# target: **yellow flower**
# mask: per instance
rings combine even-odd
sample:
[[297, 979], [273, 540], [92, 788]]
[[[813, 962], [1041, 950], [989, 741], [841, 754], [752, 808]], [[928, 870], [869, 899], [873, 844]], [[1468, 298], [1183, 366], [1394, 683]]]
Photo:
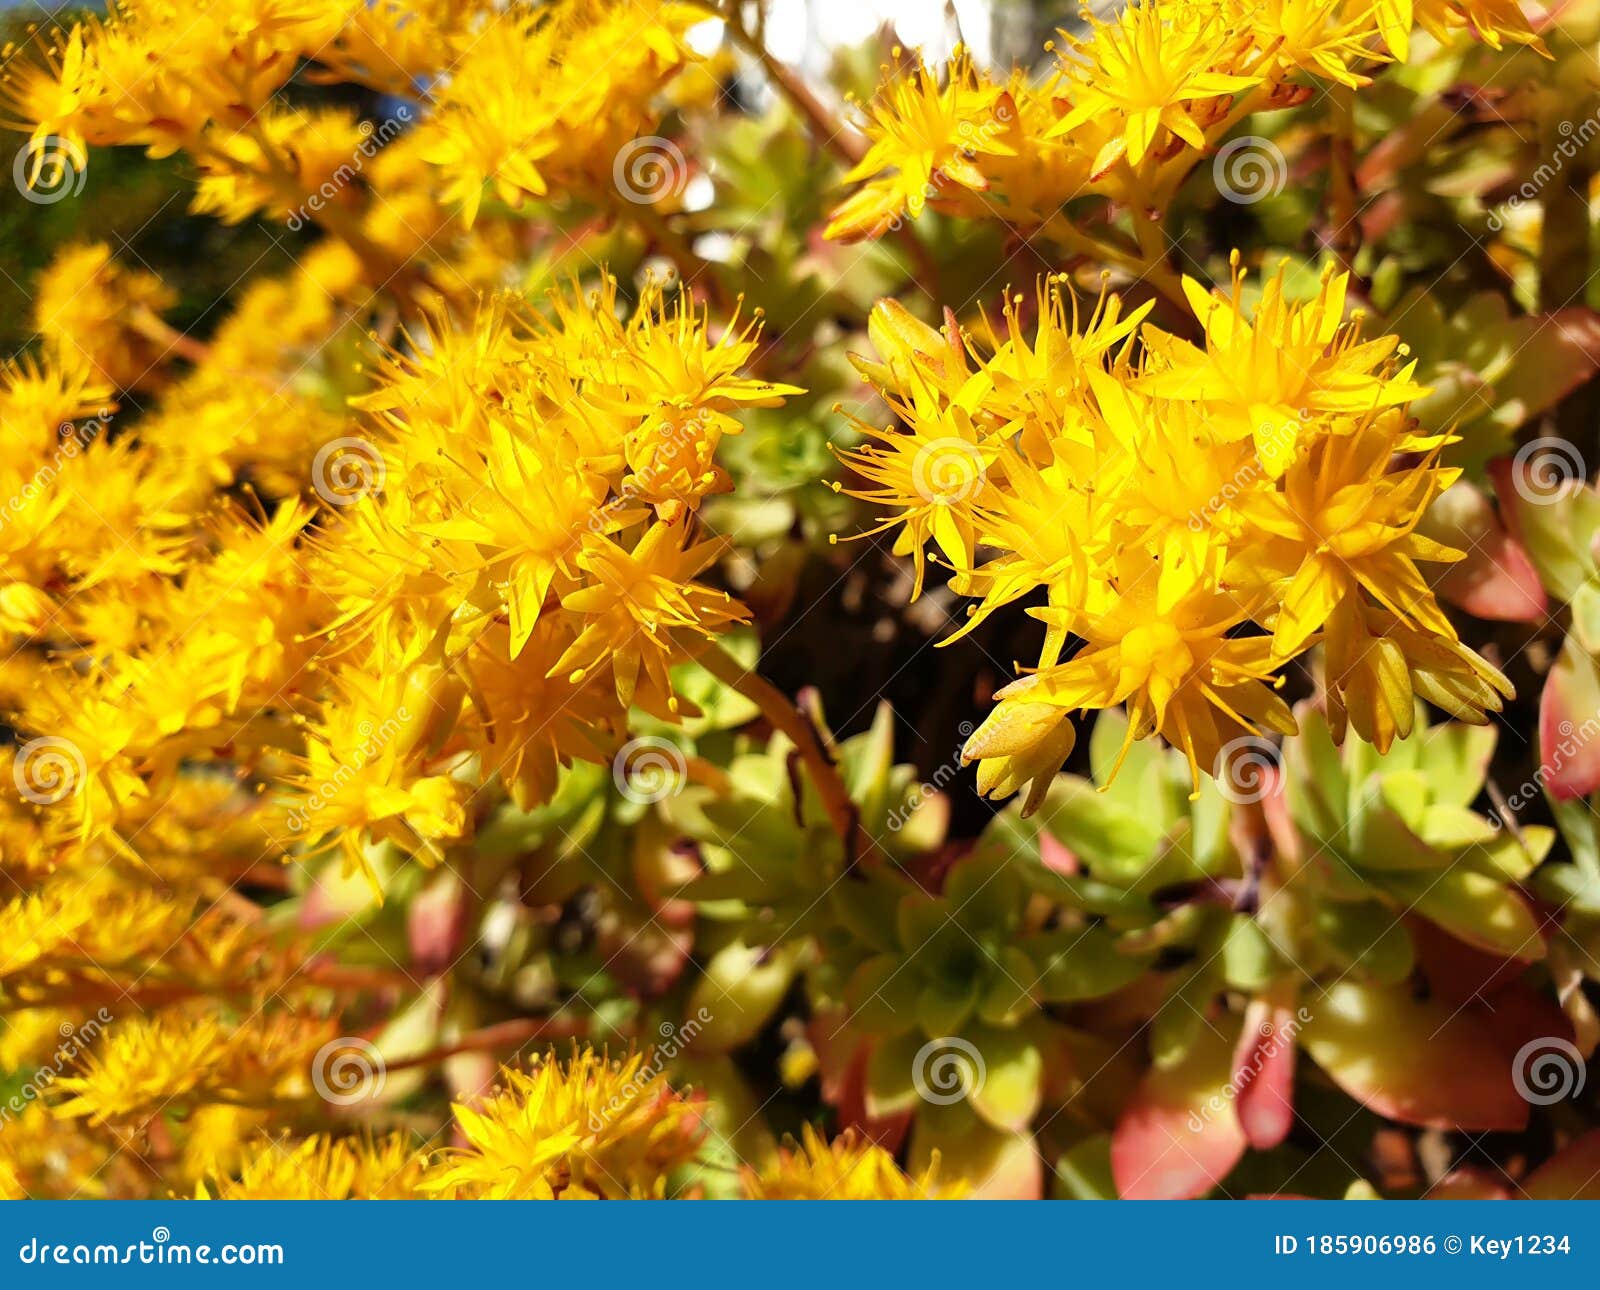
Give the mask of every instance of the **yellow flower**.
[[[1452, 482], [1460, 472], [1438, 468], [1433, 458], [1396, 470], [1390, 469], [1396, 440], [1386, 418], [1371, 418], [1360, 429], [1318, 440], [1307, 454], [1287, 471], [1282, 492], [1255, 492], [1241, 506], [1246, 521], [1264, 534], [1285, 541], [1283, 568], [1290, 570], [1274, 627], [1273, 649], [1284, 659], [1298, 651], [1341, 602], [1360, 599], [1363, 590], [1403, 622], [1449, 641], [1456, 635], [1414, 561], [1454, 561], [1460, 554], [1414, 531], [1430, 501]], [[1276, 554], [1269, 543], [1263, 559], [1270, 567]]]
[[1222, 8], [1225, 19], [1234, 29], [1251, 31], [1257, 45], [1268, 52], [1268, 58], [1290, 70], [1299, 70], [1352, 87], [1367, 85], [1372, 78], [1354, 69], [1375, 62], [1378, 56], [1372, 47], [1373, 13], [1371, 7], [1342, 0], [1224, 0]]
[[1146, 0], [1126, 6], [1112, 23], [1094, 19], [1092, 36], [1086, 41], [1067, 37], [1072, 52], [1062, 58], [1069, 75], [1067, 96], [1071, 106], [1052, 129], [1052, 135], [1067, 135], [1084, 123], [1113, 113], [1122, 120], [1122, 130], [1101, 149], [1092, 166], [1096, 175], [1107, 170], [1124, 154], [1137, 167], [1152, 150], [1164, 146], [1163, 130], [1197, 150], [1206, 149], [1205, 127], [1220, 117], [1227, 97], [1258, 84], [1258, 75], [1227, 72], [1224, 50], [1244, 37], [1228, 28], [1220, 10], [1200, 0], [1157, 3]]
[[101, 243], [65, 247], [40, 277], [34, 291], [33, 324], [40, 336], [55, 353], [79, 353], [107, 384], [121, 390], [154, 385], [166, 351], [151, 335], [152, 326], [160, 326], [158, 315], [176, 302], [176, 293], [151, 274], [114, 264], [109, 245]]
[[902, 525], [893, 547], [895, 554], [912, 556], [915, 579], [913, 596], [921, 594], [925, 573], [924, 548], [933, 542], [953, 569], [970, 569], [976, 542], [975, 508], [982, 500], [988, 469], [1000, 447], [975, 421], [969, 408], [959, 403], [946, 404], [920, 379], [913, 381], [907, 401], [896, 408], [913, 433], [880, 430], [857, 421], [855, 427], [875, 442], [840, 456], [874, 488], [842, 490], [888, 509], [877, 530]]
[[462, 687], [429, 653], [428, 644], [393, 630], [374, 634], [359, 655], [338, 667], [328, 678], [331, 692], [315, 718], [305, 723], [306, 747], [301, 769], [291, 780], [286, 822], [291, 833], [312, 844], [328, 838], [342, 847], [347, 872], [364, 872], [382, 896], [364, 850], [367, 838], [386, 839], [434, 863], [442, 856], [441, 844], [460, 838], [468, 826], [464, 806], [471, 789], [448, 773], [446, 764], [426, 760], [431, 733], [448, 727], [463, 698]]
[[343, 109], [323, 109], [309, 114], [297, 109], [269, 108], [254, 116], [247, 129], [214, 139], [190, 208], [197, 213], [212, 213], [225, 224], [236, 224], [258, 213], [316, 223], [316, 214], [332, 206], [353, 207], [359, 198], [355, 185], [370, 127], [364, 132], [354, 113]]
[[695, 1159], [703, 1133], [698, 1106], [677, 1093], [639, 1055], [614, 1063], [583, 1049], [565, 1065], [548, 1057], [531, 1072], [507, 1071], [504, 1087], [476, 1107], [455, 1106], [457, 1125], [468, 1146], [445, 1153], [421, 1185], [424, 1190], [460, 1198], [501, 1199], [621, 1199], [664, 1195], [671, 1172]]
[[[920, 594], [930, 557], [949, 565], [951, 591], [974, 600], [957, 640], [1005, 605], [1042, 596], [1029, 613], [1046, 625], [1033, 673], [999, 690], [996, 708], [967, 741], [963, 759], [978, 762], [979, 792], [1004, 796], [1028, 788], [1023, 811], [1035, 810], [1074, 743], [1071, 713], [1127, 705], [1130, 740], [1158, 734], [1185, 752], [1196, 784], [1233, 738], [1294, 730], [1291, 711], [1277, 695], [1285, 663], [1315, 644], [1336, 606], [1388, 616], [1386, 662], [1385, 693], [1438, 693], [1476, 719], [1498, 704], [1503, 678], [1460, 647], [1415, 563], [1457, 557], [1413, 532], [1424, 508], [1455, 476], [1436, 464], [1445, 437], [1417, 431], [1402, 406], [1423, 391], [1392, 363], [1394, 337], [1365, 342], [1342, 318], [1345, 278], [1329, 271], [1312, 301], [1290, 302], [1279, 273], [1248, 317], [1237, 271], [1231, 300], [1214, 298], [1189, 281], [1187, 295], [1207, 338], [1203, 350], [1105, 296], [1086, 320], [1043, 287], [1033, 336], [1024, 335], [1016, 296], [1007, 301], [1005, 331], [983, 324], [984, 348], [948, 322], [942, 336], [895, 307], [876, 310], [870, 330], [882, 360], [857, 364], [899, 417], [899, 427], [863, 429], [872, 441], [844, 458], [871, 486], [855, 493], [881, 507], [880, 527], [898, 527], [895, 550], [912, 558], [914, 594]], [[1352, 676], [1365, 677], [1354, 633], [1338, 639]], [[1329, 698], [1361, 707], [1361, 681]], [[1360, 727], [1381, 728], [1378, 710], [1360, 707]]]
[[[1291, 734], [1295, 728], [1290, 708], [1273, 692], [1275, 660], [1268, 638], [1235, 636], [1234, 628], [1251, 617], [1251, 608], [1229, 593], [1212, 590], [1196, 578], [1167, 612], [1157, 612], [1155, 578], [1134, 568], [1138, 557], [1124, 557], [1120, 570], [1125, 589], [1112, 609], [1080, 625], [1087, 644], [1075, 657], [1006, 686], [996, 698], [1075, 709], [1099, 709], [1127, 703], [1130, 741], [1156, 730], [1187, 755], [1197, 788], [1201, 769], [1212, 771], [1222, 746], [1231, 739], [1267, 728]], [[1047, 621], [1059, 611], [1045, 609], [1034, 612]], [[978, 754], [970, 746], [964, 755], [970, 760]]]
[[1297, 304], [1285, 297], [1283, 269], [1266, 282], [1254, 314], [1246, 319], [1242, 296], [1243, 274], [1236, 266], [1231, 297], [1213, 296], [1191, 279], [1184, 279], [1184, 291], [1206, 334], [1204, 351], [1177, 337], [1155, 334], [1146, 338], [1154, 360], [1138, 388], [1161, 399], [1200, 402], [1214, 431], [1225, 440], [1252, 438], [1264, 469], [1274, 477], [1282, 474], [1301, 446], [1307, 419], [1326, 414], [1352, 416], [1404, 404], [1428, 392], [1412, 380], [1414, 362], [1395, 370], [1389, 361], [1399, 342], [1392, 336], [1361, 342], [1359, 320], [1345, 325], [1343, 311], [1349, 274], [1327, 269], [1316, 298]]
[[215, 1183], [214, 1192], [202, 1186], [200, 1196], [228, 1200], [347, 1200], [415, 1199], [428, 1161], [427, 1152], [418, 1151], [405, 1133], [393, 1133], [377, 1139], [324, 1137], [315, 1135], [301, 1140], [268, 1140], [249, 1147], [234, 1176], [222, 1178]]
[[745, 1194], [752, 1200], [908, 1200], [951, 1199], [959, 1197], [965, 1189], [957, 1185], [939, 1185], [937, 1160], [915, 1178], [903, 1173], [887, 1150], [850, 1132], [827, 1142], [811, 1125], [805, 1125], [797, 1149], [781, 1150], [774, 1165], [764, 1171], [746, 1171]]
[[182, 1106], [264, 1099], [303, 1086], [314, 1054], [334, 1033], [329, 1023], [319, 1019], [302, 1019], [281, 1013], [253, 1013], [236, 1027], [227, 1027], [216, 1014], [192, 1008], [118, 1019], [81, 1062], [80, 1073], [59, 1078], [54, 1086], [71, 1095], [54, 1109], [63, 1118], [86, 1117], [91, 1124], [145, 1116], [174, 1104]]
[[1409, 58], [1411, 30], [1417, 25], [1441, 41], [1447, 41], [1464, 27], [1497, 51], [1505, 41], [1529, 46], [1546, 57], [1550, 55], [1543, 42], [1534, 32], [1518, 0], [1375, 0], [1374, 16], [1386, 47], [1402, 62]]
[[668, 665], [691, 656], [685, 638], [713, 639], [719, 631], [748, 617], [747, 611], [729, 596], [690, 581], [725, 548], [719, 539], [689, 545], [685, 528], [658, 523], [649, 527], [630, 551], [607, 537], [586, 535], [576, 562], [589, 578], [587, 584], [562, 596], [561, 605], [582, 624], [577, 637], [550, 669], [550, 676], [567, 674], [575, 684], [597, 669], [609, 668], [619, 701], [625, 706], [634, 703], [639, 690], [675, 712], [678, 705], [667, 671]]
[[1504, 674], [1455, 639], [1408, 627], [1395, 616], [1351, 598], [1336, 606], [1327, 622], [1323, 682], [1330, 728], [1336, 741], [1342, 742], [1347, 726], [1384, 754], [1396, 738], [1406, 738], [1412, 730], [1418, 697], [1434, 704], [1458, 720], [1481, 725], [1515, 693]]
[[888, 80], [868, 109], [866, 131], [871, 144], [861, 161], [844, 177], [847, 184], [868, 178], [872, 181], [833, 211], [824, 236], [848, 240], [880, 236], [904, 213], [915, 219], [946, 185], [981, 192], [989, 187], [979, 158], [1015, 154], [1005, 135], [1016, 109], [1001, 89], [975, 68], [965, 50], [958, 49], [949, 63], [944, 81], [921, 61], [911, 73]]
[[566, 0], [531, 13], [520, 7], [495, 16], [471, 35], [419, 132], [421, 157], [439, 168], [445, 180], [442, 197], [460, 208], [466, 225], [474, 224], [486, 186], [511, 207], [555, 190], [602, 199], [614, 191], [613, 165], [620, 148], [636, 135], [650, 135], [658, 123], [654, 97], [692, 58], [681, 37], [701, 15], [689, 4], [665, 4], [641, 19], [632, 6], [615, 0]]

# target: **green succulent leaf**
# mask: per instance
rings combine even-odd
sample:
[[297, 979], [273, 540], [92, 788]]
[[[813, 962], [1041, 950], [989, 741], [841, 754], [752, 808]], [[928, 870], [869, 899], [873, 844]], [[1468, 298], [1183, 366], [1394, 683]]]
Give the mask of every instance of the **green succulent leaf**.
[[1062, 928], [1029, 936], [1020, 943], [1031, 962], [1037, 964], [1039, 972], [1038, 992], [1041, 999], [1054, 1003], [1067, 1003], [1103, 997], [1125, 987], [1143, 975], [1154, 958], [1153, 952], [1124, 953], [1115, 934], [1103, 925], [1090, 925], [1079, 928]]

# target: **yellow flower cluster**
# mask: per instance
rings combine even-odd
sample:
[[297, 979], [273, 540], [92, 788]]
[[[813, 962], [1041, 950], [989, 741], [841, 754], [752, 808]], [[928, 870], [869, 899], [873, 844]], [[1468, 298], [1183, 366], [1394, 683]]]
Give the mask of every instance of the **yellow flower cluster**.
[[[1, 995], [9, 1069], [50, 1068], [52, 1121], [39, 1103], [7, 1138], [0, 1184], [30, 1194], [147, 1194], [151, 1180], [234, 1176], [244, 1141], [271, 1124], [262, 1109], [314, 1105], [316, 1054], [362, 1023], [340, 1017], [403, 974], [332, 964], [242, 890], [280, 891], [321, 869], [321, 851], [336, 846], [378, 884], [407, 856], [435, 860], [508, 794], [527, 808], [544, 801], [572, 757], [608, 762], [640, 709], [668, 722], [695, 713], [668, 673], [745, 613], [730, 597], [695, 580], [721, 547], [696, 538], [700, 502], [730, 485], [713, 458], [743, 408], [775, 405], [795, 389], [743, 375], [757, 348], [757, 323], [717, 325], [653, 281], [627, 299], [616, 281], [554, 294], [546, 312], [508, 299], [384, 349], [352, 325], [369, 298], [350, 248], [328, 240], [285, 277], [257, 279], [206, 345], [187, 345], [159, 318], [171, 295], [153, 276], [119, 267], [100, 246], [68, 248], [39, 284], [40, 353], [0, 370], [3, 488], [0, 707], [14, 740], [0, 751]], [[117, 1015], [91, 1048], [61, 1057], [59, 1035], [105, 1004]], [[117, 396], [134, 385], [158, 394], [131, 434], [121, 433]], [[144, 1129], [176, 1117], [159, 1167], [140, 1165]], [[337, 395], [366, 389], [364, 418]], [[322, 1161], [331, 1182], [353, 1147]], [[283, 1175], [241, 1175], [271, 1190]]]
[[[0, 86], [0, 101], [30, 135], [22, 172], [29, 183], [53, 188], [87, 164], [87, 146], [142, 145], [153, 157], [186, 152], [201, 172], [193, 207], [234, 224], [256, 214], [323, 227], [355, 251], [375, 287], [432, 277], [434, 293], [457, 294], [485, 285], [476, 274], [502, 271], [503, 255], [485, 267], [482, 240], [467, 238], [487, 194], [514, 208], [527, 196], [612, 209], [628, 197], [625, 143], [657, 129], [667, 106], [661, 91], [697, 60], [683, 36], [705, 13], [690, 4], [664, 4], [643, 16], [625, 0], [564, 0], [551, 4], [499, 4], [484, 0], [218, 0], [201, 10], [169, 0], [119, 0], [105, 18], [78, 22], [33, 58], [19, 51]], [[401, 99], [396, 119], [375, 126], [348, 107], [304, 109], [275, 97], [295, 75], [365, 87]]]
[[834, 211], [826, 235], [844, 239], [880, 236], [906, 215], [916, 217], [928, 206], [959, 217], [1000, 220], [1015, 228], [1039, 230], [1065, 248], [1138, 265], [1138, 256], [1112, 257], [1106, 244], [1091, 247], [1062, 208], [1078, 198], [1098, 197], [1136, 213], [1136, 232], [1143, 214], [1164, 211], [1193, 165], [1249, 114], [1303, 102], [1318, 84], [1351, 87], [1368, 84], [1371, 69], [1392, 58], [1406, 59], [1414, 24], [1444, 40], [1466, 29], [1498, 48], [1504, 40], [1543, 48], [1515, 0], [1267, 0], [1135, 0], [1110, 19], [1091, 18], [1086, 37], [1063, 37], [1052, 72], [1040, 82], [1018, 72], [998, 81], [959, 50], [941, 75], [921, 62], [889, 75], [864, 114], [870, 149], [846, 179], [864, 184]]
[[1245, 305], [1243, 273], [1236, 268], [1230, 294], [1211, 294], [1189, 279], [1184, 285], [1204, 345], [1161, 329], [1108, 295], [1086, 320], [1055, 283], [1041, 290], [1032, 334], [1023, 324], [1025, 300], [1013, 297], [986, 348], [951, 324], [936, 333], [892, 303], [878, 306], [870, 328], [881, 362], [859, 364], [899, 417], [900, 428], [859, 427], [870, 441], [846, 459], [869, 485], [854, 494], [883, 507], [883, 526], [898, 529], [895, 550], [916, 562], [918, 591], [929, 558], [951, 569], [953, 590], [978, 601], [959, 637], [1000, 607], [1044, 592], [1045, 603], [1028, 611], [1047, 626], [1036, 670], [998, 692], [999, 704], [965, 745], [985, 794], [1011, 794], [1031, 782], [1026, 808], [1035, 808], [1075, 742], [1070, 713], [1127, 704], [1130, 740], [1158, 733], [1186, 753], [1197, 785], [1235, 738], [1295, 728], [1290, 709], [1275, 693], [1285, 665], [1320, 640], [1327, 645], [1324, 685], [1337, 738], [1348, 723], [1382, 749], [1411, 729], [1415, 694], [1468, 721], [1481, 721], [1512, 691], [1499, 672], [1460, 643], [1416, 563], [1460, 556], [1414, 531], [1423, 511], [1460, 473], [1437, 464], [1443, 436], [1422, 433], [1404, 407], [1421, 393], [1392, 336], [1363, 341], [1359, 322], [1342, 322], [1348, 277], [1328, 271], [1313, 299], [1289, 300], [1281, 273], [1265, 282], [1253, 312]]
[[[274, 835], [284, 849], [335, 842], [360, 866], [370, 843], [387, 841], [430, 859], [471, 832], [467, 803], [497, 773], [519, 805], [534, 806], [554, 790], [558, 765], [576, 756], [606, 762], [626, 737], [630, 707], [671, 722], [684, 712], [668, 672], [746, 612], [726, 594], [694, 581], [721, 548], [694, 536], [700, 500], [729, 486], [713, 455], [743, 407], [774, 406], [795, 389], [741, 375], [756, 346], [754, 322], [713, 336], [705, 314], [649, 284], [624, 320], [615, 284], [557, 295], [550, 319], [524, 307], [490, 306], [475, 326], [440, 331], [379, 364], [378, 391], [363, 399], [384, 432], [373, 438], [337, 432], [357, 428], [286, 389], [220, 391], [240, 353], [226, 327], [203, 366], [177, 383], [136, 444], [82, 441], [72, 422], [107, 392], [84, 373], [72, 381], [53, 366], [15, 368], [4, 396], [33, 414], [32, 433], [7, 416], [16, 502], [0, 532], [9, 582], [0, 591], [7, 626], [37, 648], [12, 659], [15, 691], [4, 697], [20, 746], [8, 752], [35, 840], [5, 862], [38, 873], [63, 869], [56, 848], [69, 837], [94, 867], [100, 842], [148, 859], [147, 847], [126, 844], [139, 819], [194, 794], [225, 805], [231, 786], [186, 772], [198, 764], [277, 786], [283, 809], [274, 823], [253, 812], [241, 853]], [[241, 469], [274, 491], [305, 487], [309, 504], [288, 500], [264, 520], [223, 492]], [[263, 283], [236, 318], [263, 344], [258, 315], [283, 288]], [[255, 401], [255, 413], [228, 427], [218, 419]]]
[[937, 1162], [915, 1177], [905, 1175], [884, 1148], [848, 1133], [829, 1142], [807, 1125], [796, 1150], [781, 1150], [774, 1164], [762, 1171], [747, 1170], [746, 1189], [750, 1198], [776, 1200], [865, 1200], [876, 1199], [915, 1200], [960, 1198], [966, 1190], [959, 1185], [939, 1185]]
[[[417, 1148], [398, 1132], [376, 1140], [354, 1137], [271, 1139], [246, 1149], [236, 1175], [198, 1193], [223, 1199], [374, 1199], [431, 1197], [461, 1199], [625, 1199], [697, 1194], [693, 1174], [706, 1134], [703, 1102], [675, 1091], [637, 1055], [617, 1063], [581, 1049], [567, 1064], [548, 1058], [529, 1071], [506, 1070], [500, 1088], [476, 1106], [456, 1105], [454, 1111], [463, 1146], [436, 1152]], [[960, 1194], [960, 1187], [937, 1187], [935, 1167], [916, 1178], [907, 1177], [884, 1149], [846, 1134], [830, 1143], [808, 1125], [798, 1151], [779, 1150], [763, 1169], [746, 1168], [740, 1191], [749, 1199], [923, 1199]]]
[[358, 864], [367, 838], [387, 839], [426, 857], [467, 834], [476, 778], [498, 775], [516, 803], [531, 808], [554, 792], [558, 765], [577, 757], [607, 762], [625, 738], [630, 707], [671, 722], [689, 710], [674, 692], [669, 671], [746, 614], [728, 595], [694, 581], [722, 548], [695, 538], [695, 512], [703, 498], [728, 486], [713, 458], [722, 436], [740, 430], [739, 409], [775, 405], [796, 389], [740, 375], [755, 349], [755, 324], [731, 327], [713, 340], [703, 312], [649, 284], [627, 320], [620, 319], [616, 282], [609, 279], [595, 295], [557, 294], [552, 317], [495, 306], [466, 330], [439, 330], [408, 352], [387, 357], [377, 391], [360, 401], [388, 430], [379, 442], [352, 440], [323, 462], [323, 481], [341, 514], [316, 543], [309, 576], [331, 599], [330, 654], [318, 665], [323, 685], [306, 712], [304, 753], [292, 784], [291, 818], [309, 841], [337, 837]]

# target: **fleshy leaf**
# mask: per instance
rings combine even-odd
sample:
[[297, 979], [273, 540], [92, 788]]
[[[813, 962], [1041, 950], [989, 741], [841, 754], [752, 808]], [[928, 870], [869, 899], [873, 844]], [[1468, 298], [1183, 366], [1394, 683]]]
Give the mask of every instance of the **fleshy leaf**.
[[1546, 681], [1539, 705], [1540, 780], [1551, 797], [1559, 801], [1584, 797], [1600, 788], [1600, 739], [1582, 736], [1600, 716], [1600, 665], [1570, 634]]
[[1230, 1042], [1208, 1027], [1190, 1049], [1186, 1061], [1171, 1070], [1153, 1069], [1147, 1074], [1120, 1117], [1112, 1136], [1111, 1161], [1119, 1196], [1126, 1199], [1189, 1199], [1204, 1195], [1227, 1176], [1242, 1156], [1248, 1142], [1228, 1092], [1233, 1066]]
[[1412, 1125], [1469, 1131], [1518, 1130], [1526, 1124], [1530, 1108], [1513, 1083], [1510, 1058], [1471, 1007], [1455, 1008], [1435, 999], [1416, 999], [1405, 988], [1369, 985], [1347, 980], [1334, 984], [1320, 1000], [1308, 1004], [1310, 1019], [1300, 1033], [1306, 1053], [1347, 1093], [1378, 1114]]

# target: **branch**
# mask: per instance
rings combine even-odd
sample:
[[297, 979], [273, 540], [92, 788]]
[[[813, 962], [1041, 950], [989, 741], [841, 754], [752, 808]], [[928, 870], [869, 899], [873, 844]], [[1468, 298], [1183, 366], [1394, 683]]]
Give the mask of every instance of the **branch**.
[[821, 742], [816, 726], [776, 687], [746, 667], [715, 643], [696, 656], [696, 661], [718, 679], [758, 705], [768, 722], [793, 742], [836, 833], [845, 844], [847, 866], [866, 853], [872, 845], [860, 823], [859, 814], [833, 760]]

